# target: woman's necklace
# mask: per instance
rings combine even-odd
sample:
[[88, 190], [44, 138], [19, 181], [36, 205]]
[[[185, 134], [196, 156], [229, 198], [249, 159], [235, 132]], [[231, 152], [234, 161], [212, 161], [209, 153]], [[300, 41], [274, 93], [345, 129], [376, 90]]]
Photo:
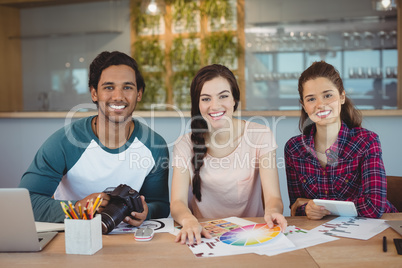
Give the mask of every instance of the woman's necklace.
[[[96, 116], [96, 118], [94, 122], [94, 126], [95, 136], [98, 137], [99, 140], [98, 132], [97, 127], [98, 116]], [[127, 141], [129, 140], [131, 131], [131, 123], [130, 121], [129, 129], [126, 140]]]

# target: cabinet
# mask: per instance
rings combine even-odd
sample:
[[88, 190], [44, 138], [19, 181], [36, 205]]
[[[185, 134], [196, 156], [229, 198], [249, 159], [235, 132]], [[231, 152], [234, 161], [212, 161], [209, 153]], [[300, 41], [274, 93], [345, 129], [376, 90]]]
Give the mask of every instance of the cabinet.
[[21, 54], [21, 45], [20, 40], [9, 40], [8, 36], [19, 34], [20, 26], [19, 10], [11, 7], [0, 6], [0, 81], [2, 81], [0, 88], [0, 112], [5, 111], [19, 111], [23, 109], [22, 96], [22, 77]]

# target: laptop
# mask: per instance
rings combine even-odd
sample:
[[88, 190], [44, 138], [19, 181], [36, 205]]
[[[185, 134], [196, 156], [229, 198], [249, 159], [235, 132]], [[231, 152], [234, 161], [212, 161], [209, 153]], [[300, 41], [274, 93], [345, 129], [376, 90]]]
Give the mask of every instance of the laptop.
[[29, 193], [27, 189], [21, 188], [0, 188], [0, 213], [1, 217], [0, 224], [0, 252], [29, 252], [40, 251], [56, 236], [57, 232], [49, 232], [37, 233]]
[[387, 224], [393, 229], [401, 235], [402, 235], [402, 220], [396, 220], [394, 221], [386, 221]]

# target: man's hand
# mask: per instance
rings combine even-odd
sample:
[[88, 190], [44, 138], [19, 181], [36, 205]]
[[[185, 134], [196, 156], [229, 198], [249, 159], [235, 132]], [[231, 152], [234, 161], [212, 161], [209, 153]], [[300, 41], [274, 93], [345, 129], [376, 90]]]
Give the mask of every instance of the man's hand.
[[94, 193], [90, 195], [89, 195], [81, 200], [78, 200], [75, 205], [77, 208], [80, 203], [82, 208], [86, 207], [88, 201], [93, 200], [93, 204], [94, 203], [99, 195], [101, 196], [99, 197], [104, 199], [103, 200], [98, 209], [98, 213], [100, 213], [107, 205], [110, 200], [110, 196], [108, 194], [101, 192], [103, 193]]
[[139, 226], [144, 222], [147, 217], [148, 213], [148, 207], [146, 202], [145, 201], [145, 197], [143, 196], [141, 196], [142, 203], [144, 210], [142, 213], [136, 212], [131, 212], [131, 217], [127, 216], [123, 221], [133, 226]]

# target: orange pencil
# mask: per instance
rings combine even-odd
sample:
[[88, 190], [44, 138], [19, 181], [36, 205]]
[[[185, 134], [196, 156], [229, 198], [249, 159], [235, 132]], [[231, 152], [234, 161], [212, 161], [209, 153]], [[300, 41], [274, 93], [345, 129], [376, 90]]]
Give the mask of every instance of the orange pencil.
[[82, 215], [83, 213], [82, 218], [85, 220], [89, 219], [87, 217], [87, 210], [85, 206], [83, 209]]

